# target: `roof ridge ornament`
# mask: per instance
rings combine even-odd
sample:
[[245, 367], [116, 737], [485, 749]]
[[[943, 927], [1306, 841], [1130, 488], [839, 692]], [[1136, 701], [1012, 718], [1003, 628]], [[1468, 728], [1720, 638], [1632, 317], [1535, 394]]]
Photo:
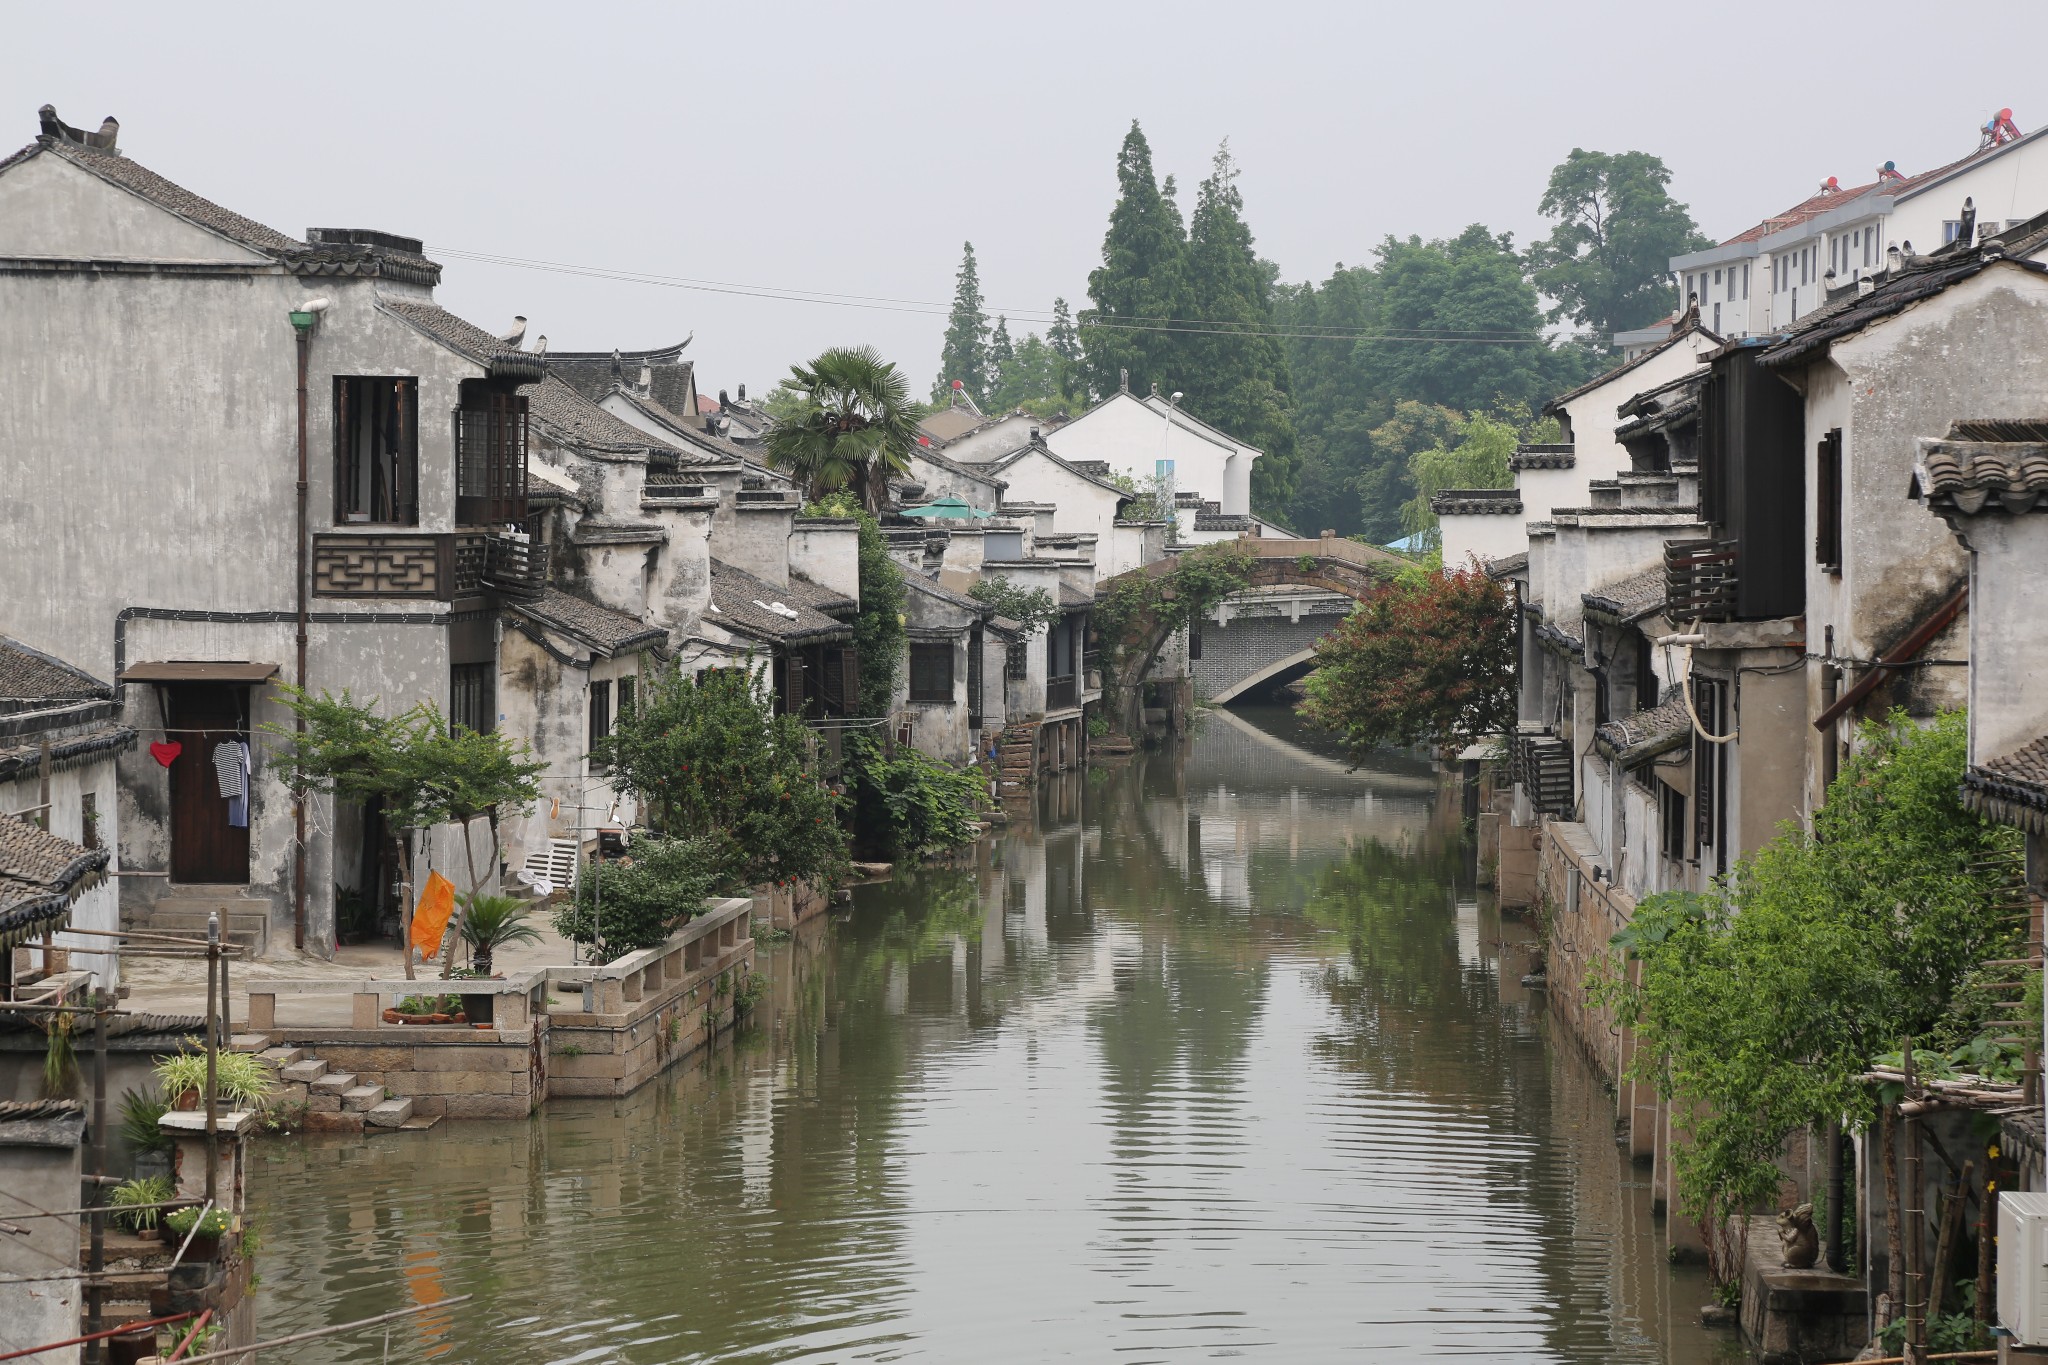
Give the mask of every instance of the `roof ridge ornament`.
[[111, 116], [105, 118], [98, 132], [90, 133], [64, 123], [58, 117], [54, 105], [46, 103], [38, 110], [42, 136], [56, 140], [117, 154], [119, 122]]

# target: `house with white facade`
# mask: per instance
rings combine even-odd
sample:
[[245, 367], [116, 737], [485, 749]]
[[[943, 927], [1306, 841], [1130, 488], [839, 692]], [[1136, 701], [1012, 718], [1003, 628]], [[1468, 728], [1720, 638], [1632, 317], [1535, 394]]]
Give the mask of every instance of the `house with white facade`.
[[2048, 128], [2020, 134], [2007, 109], [1993, 116], [1979, 133], [1977, 148], [1953, 162], [1909, 177], [1887, 160], [1868, 182], [1846, 187], [1831, 175], [1813, 195], [1712, 248], [1671, 258], [1680, 300], [1698, 299], [1702, 320], [1716, 333], [1736, 338], [1780, 331], [1822, 307], [1827, 289], [1852, 284], [1890, 267], [1894, 251], [1902, 257], [1929, 254], [1967, 234], [1986, 236], [2007, 231], [2048, 208]]
[[1170, 399], [1156, 394], [1143, 398], [1121, 391], [1062, 426], [1042, 433], [1045, 446], [1069, 463], [1100, 463], [1111, 473], [1140, 484], [1164, 477], [1176, 492], [1192, 492], [1227, 515], [1249, 515], [1252, 467], [1263, 453], [1187, 413]]
[[[209, 201], [124, 156], [112, 135], [78, 133], [45, 108], [36, 140], [0, 161], [0, 317], [0, 369], [10, 376], [0, 427], [12, 479], [0, 507], [0, 544], [38, 546], [37, 555], [0, 556], [0, 632], [112, 683], [122, 723], [161, 748], [119, 754], [119, 870], [124, 920], [220, 910], [231, 924], [253, 921], [270, 941], [331, 948], [336, 887], [355, 888], [363, 861], [344, 851], [363, 838], [359, 818], [318, 797], [296, 802], [270, 770], [265, 725], [291, 723], [270, 685], [274, 680], [369, 699], [395, 712], [426, 702], [479, 729], [494, 723], [475, 678], [496, 668], [496, 623], [503, 603], [537, 595], [545, 574], [526, 524], [527, 394], [544, 373], [537, 358], [504, 342], [489, 354], [457, 354], [408, 323], [391, 305], [430, 302], [441, 271], [416, 240], [363, 229], [312, 229], [294, 238]], [[245, 801], [231, 810], [216, 779], [215, 752], [246, 744], [252, 760]], [[122, 382], [104, 382], [116, 356]]]

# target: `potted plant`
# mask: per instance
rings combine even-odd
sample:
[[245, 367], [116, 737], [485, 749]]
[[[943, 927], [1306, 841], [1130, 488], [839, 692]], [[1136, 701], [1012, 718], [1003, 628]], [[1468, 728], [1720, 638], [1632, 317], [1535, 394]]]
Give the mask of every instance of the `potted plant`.
[[401, 999], [395, 1007], [384, 1012], [385, 1022], [415, 1025], [466, 1023], [467, 1017], [463, 1010], [462, 997], [455, 995], [430, 995], [410, 995]]
[[221, 1238], [230, 1230], [230, 1219], [225, 1211], [217, 1208], [203, 1211], [198, 1208], [184, 1208], [172, 1211], [163, 1218], [163, 1225], [168, 1235], [165, 1240], [171, 1244], [186, 1246], [186, 1259], [200, 1261], [218, 1258]]
[[160, 1093], [153, 1085], [140, 1088], [127, 1088], [121, 1099], [120, 1133], [132, 1157], [134, 1174], [138, 1179], [156, 1175], [168, 1176], [171, 1171], [171, 1139], [161, 1128], [160, 1119], [169, 1107]]
[[[495, 952], [505, 947], [538, 943], [542, 936], [529, 921], [531, 909], [527, 903], [510, 896], [478, 893], [464, 899], [461, 932], [470, 949], [475, 980], [493, 977]], [[470, 997], [472, 1021], [490, 1023], [494, 1015], [494, 1001], [490, 996]]]
[[116, 1211], [113, 1215], [114, 1221], [138, 1233], [154, 1232], [164, 1211], [159, 1206], [172, 1200], [177, 1193], [168, 1175], [155, 1175], [123, 1182], [113, 1188], [108, 1202]]
[[[237, 1109], [256, 1108], [276, 1090], [277, 1082], [262, 1062], [252, 1053], [222, 1051], [214, 1057], [214, 1078], [218, 1097]], [[198, 1039], [187, 1038], [178, 1052], [158, 1058], [153, 1068], [164, 1094], [172, 1097], [172, 1107], [182, 1110], [199, 1110], [206, 1086], [207, 1059]]]

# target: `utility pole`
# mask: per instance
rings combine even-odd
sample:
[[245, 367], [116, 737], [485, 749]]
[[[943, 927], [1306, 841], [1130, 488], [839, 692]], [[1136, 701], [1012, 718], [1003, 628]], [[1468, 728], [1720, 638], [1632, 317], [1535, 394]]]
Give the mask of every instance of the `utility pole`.
[[[90, 1222], [88, 1308], [87, 1332], [94, 1335], [103, 1329], [104, 1304], [106, 1163], [108, 1039], [107, 1024], [110, 1003], [104, 989], [95, 986], [93, 998], [94, 1032], [94, 1059], [92, 1129], [92, 1172], [95, 1177]], [[94, 1365], [105, 1359], [105, 1339], [96, 1337], [88, 1345], [87, 1361]]]
[[206, 1026], [205, 1147], [205, 1195], [209, 1204], [218, 1200], [217, 1089], [220, 932], [219, 911], [209, 912], [207, 931], [208, 993]]

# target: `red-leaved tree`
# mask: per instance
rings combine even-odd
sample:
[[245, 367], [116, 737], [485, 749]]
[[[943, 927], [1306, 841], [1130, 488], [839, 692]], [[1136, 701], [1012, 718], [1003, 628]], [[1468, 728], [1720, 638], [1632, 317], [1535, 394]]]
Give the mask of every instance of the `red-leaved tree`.
[[1317, 644], [1315, 670], [1307, 680], [1301, 715], [1338, 735], [1354, 761], [1378, 747], [1429, 744], [1448, 751], [1514, 728], [1516, 717], [1517, 634], [1512, 600], [1502, 586], [1474, 567], [1449, 574], [1407, 571], [1366, 601]]

